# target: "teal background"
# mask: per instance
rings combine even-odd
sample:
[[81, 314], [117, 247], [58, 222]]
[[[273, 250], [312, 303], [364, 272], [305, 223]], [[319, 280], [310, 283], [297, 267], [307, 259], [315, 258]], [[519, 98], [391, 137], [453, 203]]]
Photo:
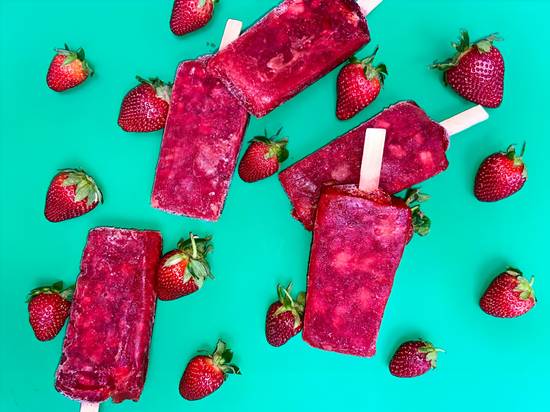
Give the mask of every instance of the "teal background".
[[[449, 152], [450, 168], [421, 186], [433, 198], [423, 207], [434, 223], [427, 238], [415, 238], [407, 248], [397, 276], [380, 333], [377, 356], [368, 360], [311, 349], [298, 337], [279, 349], [270, 347], [264, 339], [264, 312], [275, 297], [275, 283], [293, 281], [300, 290], [304, 285], [311, 235], [289, 216], [290, 207], [276, 177], [250, 185], [235, 176], [221, 221], [215, 224], [169, 215], [149, 207], [149, 200], [162, 133], [126, 134], [116, 124], [121, 97], [135, 84], [135, 74], [172, 79], [178, 62], [209, 52], [208, 42], [218, 43], [227, 18], [242, 19], [247, 27], [278, 1], [222, 0], [210, 25], [195, 33], [177, 39], [168, 28], [171, 0], [1, 0], [1, 150], [2, 202], [1, 254], [2, 298], [0, 410], [7, 411], [78, 411], [78, 405], [57, 393], [52, 386], [64, 332], [46, 344], [36, 341], [27, 320], [25, 294], [32, 288], [57, 279], [74, 282], [88, 229], [101, 225], [158, 229], [163, 233], [166, 252], [186, 233], [213, 234], [215, 250], [210, 259], [216, 280], [207, 282], [200, 292], [173, 302], [159, 302], [147, 382], [140, 403], [103, 404], [102, 411], [229, 411], [367, 410], [374, 411], [545, 410], [549, 406], [550, 326], [548, 259], [549, 144], [548, 99], [550, 88], [547, 80], [550, 1], [387, 0], [368, 18], [373, 42], [358, 55], [364, 56], [380, 44], [379, 59], [388, 65], [390, 75], [378, 100], [351, 121], [339, 122], [334, 115], [336, 70], [264, 119], [252, 119], [245, 138], [283, 126], [291, 153], [287, 166], [400, 99], [415, 99], [435, 120], [442, 120], [472, 106], [441, 84], [441, 74], [428, 69], [428, 64], [451, 53], [450, 43], [464, 26], [474, 39], [498, 30], [505, 40], [498, 45], [506, 60], [505, 100], [487, 122], [453, 138]], [[48, 223], [42, 215], [47, 184], [58, 168], [82, 167], [95, 177], [103, 189], [106, 203], [84, 217], [56, 224]], [[480, 161], [489, 154], [526, 140], [530, 179], [520, 193], [496, 204], [479, 203], [472, 195], [473, 178]], [[193, 404], [180, 398], [177, 385], [187, 360], [199, 349], [212, 347], [220, 336], [233, 348], [244, 375], [230, 378], [216, 394]], [[536, 277], [538, 305], [524, 317], [508, 320], [489, 318], [476, 303], [491, 278], [511, 264]], [[45, 77], [54, 49], [66, 43], [84, 47], [97, 75], [74, 90], [59, 94], [46, 88]], [[423, 337], [445, 349], [437, 370], [417, 379], [401, 380], [389, 375], [387, 364], [395, 348], [405, 339]]]

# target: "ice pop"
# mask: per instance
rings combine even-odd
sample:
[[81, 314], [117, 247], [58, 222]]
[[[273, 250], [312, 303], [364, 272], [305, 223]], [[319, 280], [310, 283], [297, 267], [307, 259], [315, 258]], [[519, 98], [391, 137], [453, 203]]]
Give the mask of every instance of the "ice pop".
[[155, 312], [156, 294], [154, 287], [155, 275], [161, 252], [162, 240], [160, 233], [153, 231], [142, 231], [103, 227], [90, 230], [81, 265], [81, 271], [77, 282], [61, 358], [56, 374], [55, 386], [57, 390], [68, 397], [82, 402], [82, 410], [97, 410], [98, 403], [110, 398], [116, 403], [128, 399], [138, 401], [144, 385], [148, 361], [148, 356]]
[[409, 208], [400, 200], [389, 195], [377, 188], [383, 149], [383, 136], [378, 129], [367, 129], [367, 133], [372, 132], [365, 141], [365, 160], [359, 185], [326, 186], [322, 190], [315, 223], [308, 274], [303, 339], [312, 346], [326, 350], [347, 354], [369, 357], [375, 355], [378, 332], [393, 283], [395, 273], [399, 264], [411, 228], [411, 213]]
[[[207, 56], [191, 61], [185, 61], [179, 65], [174, 82], [170, 110], [166, 124], [159, 157], [151, 201], [153, 207], [172, 213], [212, 221], [218, 220], [222, 212], [236, 164], [237, 158], [249, 118], [247, 113], [220, 81], [206, 72], [206, 65], [211, 57]], [[242, 22], [229, 19], [222, 43], [227, 44], [239, 35]]]
[[380, 187], [390, 194], [394, 194], [430, 178], [447, 169], [448, 161], [445, 153], [449, 145], [449, 137], [487, 119], [488, 115], [481, 106], [477, 106], [438, 124], [430, 119], [422, 109], [414, 102], [406, 101], [392, 105], [376, 116], [340, 137], [281, 172], [279, 178], [293, 206], [293, 216], [301, 222], [310, 231], [313, 227], [317, 204], [322, 187], [328, 185], [356, 183], [359, 178], [362, 155], [362, 142], [366, 128], [377, 127], [387, 129], [387, 134], [380, 180]]
[[284, 0], [281, 4], [272, 10], [248, 30], [236, 41], [215, 55], [209, 62], [209, 70], [221, 79], [232, 93], [239, 99], [249, 112], [258, 117], [262, 117], [325, 75], [350, 57], [371, 39], [364, 15], [374, 8], [381, 0], [340, 0]]

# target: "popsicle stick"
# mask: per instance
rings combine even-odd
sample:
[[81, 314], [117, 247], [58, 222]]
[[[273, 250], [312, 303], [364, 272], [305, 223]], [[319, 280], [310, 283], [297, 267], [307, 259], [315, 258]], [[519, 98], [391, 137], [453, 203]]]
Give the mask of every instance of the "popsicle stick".
[[357, 0], [357, 2], [363, 14], [366, 16], [374, 10], [382, 1], [383, 0]]
[[97, 412], [99, 409], [99, 403], [83, 402], [81, 402], [80, 412]]
[[239, 37], [243, 26], [243, 22], [238, 20], [228, 19], [225, 28], [220, 45], [220, 50], [224, 48]]
[[359, 189], [365, 192], [372, 192], [378, 188], [379, 184], [386, 134], [386, 130], [377, 128], [367, 128], [365, 135], [365, 139], [361, 167]]
[[457, 134], [471, 127], [488, 119], [489, 115], [483, 107], [478, 105], [439, 123], [444, 127], [447, 131], [450, 137]]

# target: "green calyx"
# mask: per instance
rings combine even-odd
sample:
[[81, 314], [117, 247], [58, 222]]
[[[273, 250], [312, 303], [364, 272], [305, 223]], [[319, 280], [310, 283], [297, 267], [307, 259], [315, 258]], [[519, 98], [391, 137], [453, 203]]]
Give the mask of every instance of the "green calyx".
[[99, 188], [92, 177], [89, 176], [85, 171], [76, 169], [65, 169], [59, 172], [68, 174], [62, 184], [64, 187], [71, 186], [76, 186], [75, 193], [74, 202], [78, 202], [83, 200], [87, 200], [87, 207], [94, 205], [92, 204], [103, 202], [103, 197]]
[[423, 346], [419, 348], [418, 347], [418, 352], [426, 355], [426, 360], [430, 362], [431, 366], [431, 368], [436, 368], [437, 364], [437, 357], [438, 352], [445, 352], [443, 349], [435, 348], [433, 344], [429, 342], [423, 342]]
[[370, 80], [377, 78], [381, 84], [383, 84], [388, 73], [387, 66], [382, 63], [374, 67], [374, 60], [377, 53], [379, 49], [378, 45], [374, 51], [371, 55], [361, 60], [354, 56], [349, 60], [350, 64], [360, 64], [364, 70], [366, 78]]
[[224, 380], [227, 374], [241, 374], [240, 369], [236, 365], [231, 363], [233, 357], [233, 353], [227, 346], [225, 342], [220, 339], [217, 343], [215, 351], [212, 353], [211, 357], [214, 363], [224, 374]]
[[215, 8], [216, 4], [219, 3], [220, 0], [199, 0], [198, 7], [200, 9], [201, 9], [206, 6], [209, 2], [211, 3], [213, 8]]
[[420, 208], [420, 204], [425, 201], [429, 200], [430, 196], [421, 192], [418, 188], [412, 188], [407, 191], [404, 199], [406, 204], [411, 210], [412, 218], [412, 222], [415, 233], [421, 236], [425, 236], [429, 233], [431, 226], [431, 219], [423, 213]]
[[294, 328], [298, 328], [301, 323], [303, 318], [305, 303], [305, 293], [303, 292], [299, 293], [295, 300], [291, 297], [292, 283], [289, 283], [286, 289], [279, 284], [277, 287], [277, 291], [278, 299], [281, 304], [281, 306], [275, 311], [274, 316], [277, 316], [283, 313], [287, 312], [291, 312], [294, 318]]
[[215, 278], [211, 272], [209, 264], [205, 257], [212, 251], [212, 246], [210, 243], [211, 237], [201, 238], [190, 232], [188, 239], [181, 239], [177, 244], [178, 252], [171, 256], [164, 264], [165, 268], [176, 265], [183, 261], [187, 262], [183, 279], [183, 283], [187, 283], [192, 277], [199, 289], [203, 286], [204, 282], [207, 278]]
[[85, 58], [85, 52], [83, 48], [79, 48], [76, 50], [71, 50], [67, 44], [65, 43], [63, 50], [59, 48], [55, 50], [57, 54], [65, 56], [65, 58], [62, 65], [67, 65], [75, 61], [75, 60], [79, 60], [81, 63], [84, 71], [91, 76], [93, 76], [94, 72], [93, 68], [90, 65]]
[[287, 148], [288, 140], [289, 139], [285, 138], [277, 139], [282, 131], [281, 127], [274, 136], [269, 137], [267, 130], [265, 130], [264, 136], [258, 136], [252, 139], [250, 143], [257, 142], [262, 143], [268, 146], [268, 151], [265, 155], [265, 158], [268, 159], [276, 157], [279, 163], [282, 163], [287, 160], [289, 156], [289, 152]]
[[145, 84], [149, 85], [154, 88], [156, 95], [163, 100], [170, 103], [171, 99], [172, 87], [172, 83], [166, 83], [156, 77], [147, 79], [143, 78], [139, 75], [135, 77], [141, 84]]
[[457, 66], [461, 58], [475, 46], [481, 53], [487, 53], [491, 51], [494, 42], [502, 40], [496, 32], [472, 44], [470, 42], [470, 38], [468, 33], [466, 30], [462, 30], [460, 34], [458, 42], [452, 42], [451, 45], [457, 51], [453, 57], [441, 62], [436, 62], [431, 65], [431, 68], [437, 69], [442, 71], [446, 71]]
[[506, 272], [507, 274], [515, 277], [518, 282], [518, 284], [514, 290], [520, 293], [520, 298], [523, 300], [528, 300], [532, 299], [536, 301], [535, 292], [533, 286], [535, 280], [534, 276], [529, 280], [525, 278], [520, 270], [513, 268], [508, 268]]
[[527, 179], [528, 175], [527, 172], [527, 168], [524, 163], [523, 158], [525, 151], [526, 147], [526, 143], [524, 142], [522, 149], [519, 155], [517, 155], [514, 145], [510, 145], [507, 150], [504, 154], [506, 155], [508, 159], [512, 160], [515, 167], [521, 167], [523, 166], [524, 168], [522, 173], [524, 178]]
[[44, 287], [39, 287], [32, 290], [30, 292], [27, 299], [28, 303], [33, 297], [44, 294], [58, 294], [65, 300], [71, 302], [74, 291], [74, 284], [64, 289], [64, 285], [62, 281], [57, 281], [53, 285]]

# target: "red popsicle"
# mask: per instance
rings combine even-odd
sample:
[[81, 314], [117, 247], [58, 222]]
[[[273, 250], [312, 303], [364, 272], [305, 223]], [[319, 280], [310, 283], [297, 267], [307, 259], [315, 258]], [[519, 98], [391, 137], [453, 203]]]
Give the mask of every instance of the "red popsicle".
[[262, 117], [318, 80], [354, 54], [358, 50], [370, 41], [370, 37], [365, 15], [379, 4], [381, 0], [290, 0], [284, 0], [281, 4], [272, 10], [248, 30], [236, 41], [215, 55], [209, 63], [209, 70], [222, 81], [250, 112], [257, 117]]
[[448, 168], [448, 161], [445, 153], [449, 145], [449, 137], [487, 119], [488, 115], [481, 106], [477, 106], [438, 124], [429, 118], [425, 112], [414, 102], [405, 101], [394, 104], [369, 120], [286, 169], [279, 174], [280, 181], [294, 208], [292, 213], [309, 231], [313, 228], [315, 213], [321, 189], [327, 185], [356, 183], [359, 179], [364, 135], [367, 128], [377, 127], [386, 129], [387, 135], [380, 181], [380, 187], [391, 195], [425, 181]]
[[[248, 114], [220, 81], [207, 73], [206, 68], [210, 55], [195, 60], [182, 62], [178, 68], [173, 87], [170, 110], [166, 124], [159, 157], [151, 201], [153, 207], [172, 213], [212, 221], [218, 220], [222, 212], [236, 165], [237, 158], [248, 122]], [[235, 20], [229, 20], [220, 47], [225, 46], [239, 36], [242, 23]]]
[[411, 225], [411, 211], [403, 202], [387, 194], [378, 188], [385, 134], [383, 129], [367, 129], [364, 148], [364, 159], [359, 187], [352, 185], [323, 187], [315, 223], [308, 274], [303, 339], [312, 346], [325, 350], [360, 356], [370, 357], [375, 354], [377, 337], [387, 301], [391, 291], [394, 277], [407, 241]]
[[112, 398], [115, 403], [128, 399], [138, 401], [143, 388], [147, 370], [149, 349], [155, 313], [156, 295], [154, 287], [156, 269], [159, 261], [162, 247], [161, 234], [155, 231], [142, 231], [103, 227], [90, 230], [81, 265], [81, 270], [77, 282], [61, 358], [56, 374], [55, 386], [58, 391], [70, 398], [83, 402], [82, 410], [97, 410], [99, 402]]

